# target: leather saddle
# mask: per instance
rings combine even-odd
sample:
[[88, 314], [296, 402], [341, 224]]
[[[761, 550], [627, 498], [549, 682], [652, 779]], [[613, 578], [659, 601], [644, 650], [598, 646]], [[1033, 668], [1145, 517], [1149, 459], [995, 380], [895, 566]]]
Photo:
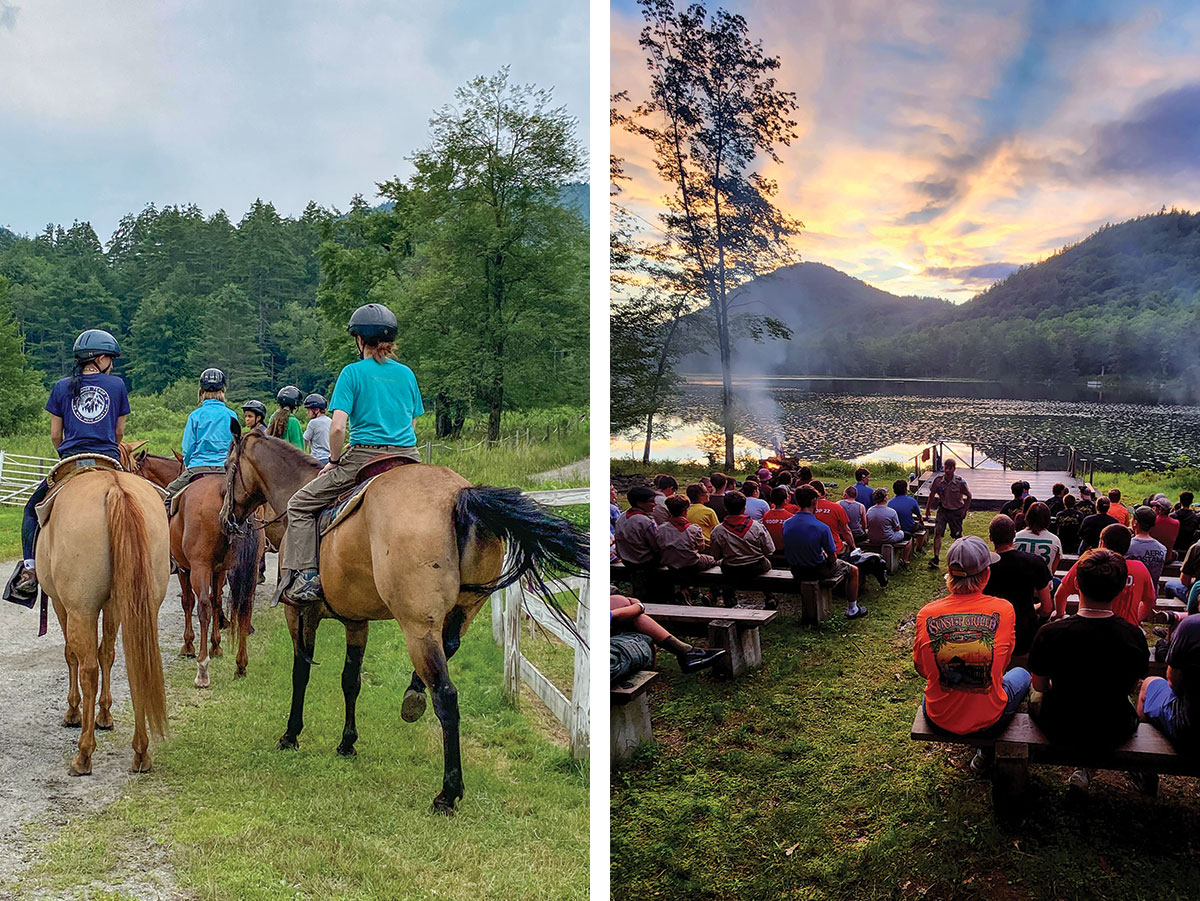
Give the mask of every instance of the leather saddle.
[[334, 503], [322, 510], [318, 517], [318, 535], [322, 536], [327, 532], [338, 525], [358, 509], [367, 488], [374, 479], [386, 472], [397, 467], [420, 462], [403, 455], [395, 454], [385, 454], [375, 458], [361, 468], [356, 476], [354, 487], [340, 495]]
[[46, 478], [47, 494], [43, 501], [35, 508], [39, 527], [43, 527], [48, 520], [57, 494], [69, 480], [83, 473], [97, 470], [124, 471], [119, 460], [101, 454], [78, 454], [60, 460], [50, 471]]

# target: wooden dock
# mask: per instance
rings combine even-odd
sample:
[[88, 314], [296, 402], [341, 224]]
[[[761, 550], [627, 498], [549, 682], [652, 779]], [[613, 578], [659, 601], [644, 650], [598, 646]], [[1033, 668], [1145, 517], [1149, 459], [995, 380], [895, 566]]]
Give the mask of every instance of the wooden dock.
[[[959, 466], [957, 472], [966, 482], [972, 494], [971, 510], [999, 510], [1013, 498], [1010, 485], [1019, 479], [1029, 483], [1031, 494], [1041, 502], [1051, 498], [1053, 485], [1060, 482], [1067, 486], [1069, 492], [1078, 497], [1080, 488], [1086, 484], [1084, 480], [1071, 475], [1069, 471], [1037, 471], [993, 468], [983, 469], [971, 469], [965, 466]], [[929, 486], [936, 473], [925, 471], [920, 474], [915, 495], [923, 507], [928, 496]]]

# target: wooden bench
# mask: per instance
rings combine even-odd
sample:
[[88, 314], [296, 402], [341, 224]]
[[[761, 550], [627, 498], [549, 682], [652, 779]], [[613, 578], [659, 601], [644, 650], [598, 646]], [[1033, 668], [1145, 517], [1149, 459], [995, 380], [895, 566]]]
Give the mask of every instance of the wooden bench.
[[660, 677], [658, 672], [645, 670], [633, 673], [624, 679], [612, 685], [610, 689], [611, 714], [610, 727], [610, 754], [612, 762], [619, 763], [629, 759], [639, 746], [651, 740], [652, 732], [647, 691], [650, 685]]
[[992, 791], [994, 810], [999, 818], [1004, 819], [1020, 813], [1028, 783], [1028, 772], [1030, 763], [1096, 769], [1135, 771], [1145, 774], [1144, 790], [1147, 795], [1156, 795], [1159, 773], [1191, 776], [1200, 775], [1200, 762], [1178, 754], [1164, 735], [1148, 723], [1140, 723], [1136, 732], [1127, 742], [1112, 750], [1084, 750], [1053, 744], [1028, 714], [1018, 713], [1001, 733], [993, 737], [957, 736], [936, 729], [926, 720], [923, 709], [918, 708], [910, 734], [911, 739], [946, 744], [959, 744], [979, 748], [994, 748], [995, 758], [992, 773]]
[[762, 666], [760, 626], [766, 625], [776, 618], [778, 611], [738, 608], [645, 604], [645, 612], [658, 622], [673, 625], [671, 631], [686, 634], [702, 633], [707, 635], [709, 647], [722, 649], [727, 652], [725, 656], [717, 660], [713, 667], [714, 673], [731, 678]]
[[[838, 582], [832, 581], [797, 581], [788, 570], [773, 569], [759, 576], [749, 578], [729, 579], [717, 565], [709, 569], [685, 575], [665, 567], [659, 567], [654, 573], [655, 578], [667, 584], [697, 585], [708, 587], [735, 588], [769, 594], [798, 595], [801, 603], [800, 612], [802, 622], [819, 623], [830, 617], [833, 607], [833, 589]], [[610, 577], [615, 582], [629, 582], [628, 572], [622, 563], [610, 563]]]
[[897, 545], [890, 543], [880, 543], [862, 542], [857, 545], [864, 551], [878, 554], [883, 558], [889, 574], [894, 574], [899, 568], [901, 556]]

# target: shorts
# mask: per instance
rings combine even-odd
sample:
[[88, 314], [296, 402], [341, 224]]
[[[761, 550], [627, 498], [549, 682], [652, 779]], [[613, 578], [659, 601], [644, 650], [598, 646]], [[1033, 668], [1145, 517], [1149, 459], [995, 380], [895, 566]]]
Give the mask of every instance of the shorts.
[[963, 509], [951, 510], [940, 506], [937, 511], [935, 522], [935, 537], [941, 537], [944, 533], [948, 524], [950, 531], [951, 537], [955, 539], [962, 537], [962, 529], [964, 514]]
[[1194, 746], [1199, 735], [1187, 725], [1188, 718], [1184, 715], [1182, 698], [1177, 697], [1166, 679], [1156, 679], [1148, 684], [1146, 689], [1143, 710], [1146, 719], [1168, 737], [1175, 744]]
[[845, 560], [837, 558], [830, 564], [818, 567], [792, 567], [791, 571], [794, 579], [798, 581], [831, 581], [840, 584], [850, 573], [852, 564]]

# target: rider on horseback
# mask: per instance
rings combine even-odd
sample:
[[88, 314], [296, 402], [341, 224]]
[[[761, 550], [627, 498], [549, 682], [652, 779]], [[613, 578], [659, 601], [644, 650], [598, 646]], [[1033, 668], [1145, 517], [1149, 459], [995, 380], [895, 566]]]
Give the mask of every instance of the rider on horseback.
[[303, 435], [308, 447], [308, 452], [323, 465], [328, 463], [330, 455], [329, 436], [331, 420], [326, 414], [327, 402], [323, 395], [316, 393], [311, 393], [305, 398], [304, 404], [309, 420]]
[[[318, 476], [295, 493], [287, 508], [288, 521], [281, 566], [294, 574], [283, 598], [295, 604], [317, 603], [323, 598], [318, 568], [318, 536], [317, 517], [320, 511], [353, 485], [358, 471], [373, 458], [383, 454], [399, 454], [420, 461], [416, 446], [415, 419], [425, 412], [413, 371], [390, 357], [398, 329], [396, 316], [386, 307], [373, 303], [359, 307], [351, 316], [347, 331], [356, 339], [360, 360], [345, 367], [339, 374], [329, 406], [333, 414], [329, 436], [330, 458]], [[348, 424], [351, 444], [343, 450]]]
[[[51, 415], [50, 438], [60, 458], [91, 452], [119, 460], [126, 415], [130, 412], [127, 388], [121, 378], [111, 373], [115, 360], [121, 353], [118, 342], [111, 333], [98, 329], [90, 329], [81, 333], [74, 343], [73, 352], [76, 362], [73, 374], [58, 381], [51, 391], [45, 408]], [[47, 496], [47, 482], [39, 483], [25, 507], [22, 528], [23, 563], [19, 566], [20, 572], [10, 584], [8, 599], [31, 607], [35, 601], [38, 587], [34, 560], [38, 523], [35, 508]]]
[[265, 424], [267, 413], [265, 405], [260, 400], [248, 400], [242, 406], [246, 428], [247, 432], [258, 432], [266, 435], [266, 428]]
[[188, 416], [182, 440], [184, 468], [178, 477], [166, 487], [168, 513], [172, 497], [184, 488], [195, 475], [206, 472], [222, 472], [230, 441], [229, 421], [236, 418], [236, 413], [225, 405], [226, 376], [219, 368], [208, 368], [201, 373], [198, 394], [199, 406]]
[[289, 385], [279, 390], [276, 400], [280, 407], [273, 416], [268, 426], [268, 435], [286, 440], [303, 451], [305, 450], [302, 427], [294, 412], [300, 406], [302, 396], [299, 388]]

